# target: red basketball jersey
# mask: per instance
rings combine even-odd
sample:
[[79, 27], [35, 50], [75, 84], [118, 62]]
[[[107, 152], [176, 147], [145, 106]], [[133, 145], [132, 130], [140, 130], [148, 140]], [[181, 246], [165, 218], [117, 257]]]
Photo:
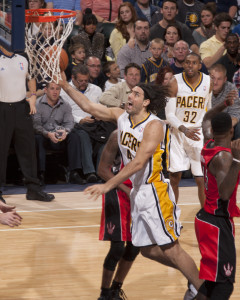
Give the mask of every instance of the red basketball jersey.
[[216, 180], [209, 170], [208, 166], [211, 161], [216, 154], [222, 151], [226, 151], [231, 153], [231, 149], [223, 147], [217, 146], [210, 148], [210, 144], [214, 141], [210, 139], [204, 146], [201, 153], [201, 162], [204, 176], [205, 186], [205, 192], [206, 198], [204, 206], [204, 210], [209, 213], [215, 215], [230, 217], [230, 218], [235, 217], [240, 217], [240, 211], [236, 203], [236, 199], [237, 189], [239, 181], [239, 175], [236, 185], [232, 194], [229, 201], [225, 201], [221, 200], [219, 194]]

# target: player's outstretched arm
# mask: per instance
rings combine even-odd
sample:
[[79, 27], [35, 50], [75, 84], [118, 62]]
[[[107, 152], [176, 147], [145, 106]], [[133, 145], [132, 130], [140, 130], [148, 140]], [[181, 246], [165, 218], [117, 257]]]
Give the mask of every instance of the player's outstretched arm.
[[215, 106], [209, 110], [208, 110], [203, 119], [202, 126], [203, 134], [205, 143], [208, 140], [213, 138], [211, 128], [211, 119], [218, 113], [222, 111], [228, 106], [230, 106], [234, 104], [234, 100], [236, 99], [236, 92], [235, 90], [231, 90], [227, 95], [224, 101]]
[[116, 122], [118, 118], [124, 111], [123, 109], [114, 107], [115, 108], [108, 108], [104, 105], [91, 102], [84, 94], [79, 91], [75, 90], [66, 80], [62, 80], [58, 83], [64, 90], [82, 110], [94, 116], [96, 119], [106, 121]]
[[144, 131], [143, 138], [139, 148], [138, 149], [135, 158], [122, 169], [119, 173], [104, 184], [100, 185], [94, 185], [89, 187], [85, 189], [85, 193], [90, 194], [95, 199], [102, 194], [106, 193], [117, 186], [138, 171], [142, 169], [154, 152], [159, 144], [160, 144], [164, 137], [163, 129], [162, 125], [157, 119], [148, 123]]

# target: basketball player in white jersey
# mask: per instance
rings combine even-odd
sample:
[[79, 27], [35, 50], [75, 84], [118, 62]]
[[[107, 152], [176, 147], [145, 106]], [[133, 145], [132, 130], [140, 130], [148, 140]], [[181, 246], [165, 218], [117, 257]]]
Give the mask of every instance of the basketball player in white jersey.
[[85, 111], [90, 113], [97, 119], [101, 119], [107, 121], [113, 121], [118, 123], [118, 140], [125, 167], [119, 173], [104, 184], [91, 186], [86, 189], [86, 193], [88, 193], [95, 198], [106, 193], [116, 187], [127, 179], [131, 179], [133, 186], [130, 197], [131, 201], [132, 227], [132, 243], [136, 246], [140, 247], [142, 255], [163, 264], [180, 270], [187, 279], [198, 289], [201, 284], [201, 280], [199, 280], [197, 267], [192, 259], [181, 247], [178, 241], [180, 233], [180, 225], [179, 220], [180, 210], [176, 205], [173, 192], [168, 180], [164, 179], [162, 172], [161, 157], [164, 147], [163, 143], [165, 126], [164, 122], [151, 113], [151, 111], [157, 112], [165, 107], [167, 91], [164, 87], [151, 84], [147, 84], [141, 83], [132, 89], [125, 107], [126, 111], [120, 108], [108, 108], [100, 104], [96, 104], [90, 101], [81, 93], [72, 88], [65, 80], [59, 83], [74, 101]]
[[203, 206], [205, 197], [204, 192], [204, 183], [200, 160], [200, 153], [203, 146], [203, 137], [201, 128], [203, 118], [208, 108], [211, 108], [211, 89], [210, 76], [204, 74], [199, 71], [201, 68], [201, 57], [194, 53], [190, 53], [186, 58], [183, 65], [185, 72], [175, 75], [170, 84], [170, 98], [166, 106], [166, 118], [170, 125], [170, 141], [168, 146], [169, 154], [168, 169], [170, 173], [170, 181], [175, 194], [176, 202], [179, 195], [178, 186], [182, 175], [182, 171], [187, 170], [191, 167], [192, 174], [194, 175], [198, 188], [198, 195], [202, 208]]

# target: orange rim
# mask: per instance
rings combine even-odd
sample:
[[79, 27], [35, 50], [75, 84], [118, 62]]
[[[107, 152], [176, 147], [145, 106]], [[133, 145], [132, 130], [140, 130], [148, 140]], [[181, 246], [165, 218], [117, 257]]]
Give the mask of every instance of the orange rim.
[[[27, 9], [29, 10], [25, 10], [25, 21], [26, 23], [43, 22], [53, 22], [59, 19], [62, 19], [71, 18], [76, 16], [76, 11], [61, 9]], [[55, 13], [55, 12], [59, 13], [63, 13], [65, 14], [59, 15], [53, 15], [49, 16], [44, 14], [51, 12], [49, 13]]]

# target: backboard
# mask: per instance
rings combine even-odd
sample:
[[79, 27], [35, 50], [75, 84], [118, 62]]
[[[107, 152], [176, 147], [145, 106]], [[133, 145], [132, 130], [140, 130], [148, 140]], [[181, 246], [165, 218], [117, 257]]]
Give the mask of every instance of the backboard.
[[20, 52], [24, 51], [25, 45], [25, 0], [0, 0], [0, 43], [3, 47], [9, 51], [16, 52]]

